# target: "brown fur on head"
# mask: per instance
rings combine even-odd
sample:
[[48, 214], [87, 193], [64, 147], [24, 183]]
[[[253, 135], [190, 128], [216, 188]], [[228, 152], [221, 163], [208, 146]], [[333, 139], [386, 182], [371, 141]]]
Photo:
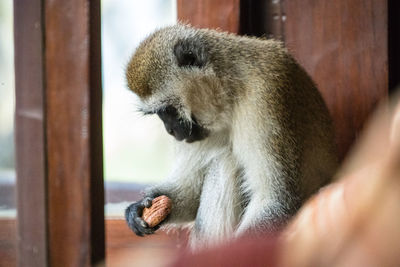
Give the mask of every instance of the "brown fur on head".
[[177, 109], [181, 119], [191, 123], [195, 117], [197, 123], [207, 128], [212, 129], [222, 122], [221, 117], [227, 109], [229, 100], [221, 78], [216, 71], [218, 63], [214, 62], [217, 58], [211, 58], [213, 54], [210, 42], [210, 36], [216, 33], [195, 29], [188, 26], [179, 24], [174, 26], [165, 28], [157, 31], [144, 40], [136, 50], [127, 67], [126, 74], [129, 88], [141, 98], [142, 102], [141, 109], [146, 113], [155, 113], [159, 110], [171, 105]]

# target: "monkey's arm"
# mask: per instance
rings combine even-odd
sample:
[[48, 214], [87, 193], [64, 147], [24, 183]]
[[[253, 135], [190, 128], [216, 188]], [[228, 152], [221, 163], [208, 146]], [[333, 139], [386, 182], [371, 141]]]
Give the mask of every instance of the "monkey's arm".
[[[125, 214], [128, 225], [137, 235], [142, 236], [146, 234], [152, 234], [159, 227], [149, 228], [146, 222], [141, 219], [143, 208], [151, 206], [151, 200], [160, 195], [165, 195], [172, 200], [172, 208], [170, 214], [163, 223], [182, 223], [189, 222], [195, 219], [197, 211], [205, 173], [207, 167], [207, 163], [203, 162], [199, 152], [194, 149], [186, 149], [186, 153], [176, 153], [182, 155], [176, 160], [174, 170], [167, 180], [164, 182], [146, 189], [144, 199], [138, 202], [131, 204], [126, 210]], [[183, 143], [178, 146], [189, 146]]]
[[[301, 150], [297, 143], [293, 133], [288, 128], [276, 121], [270, 115], [265, 123], [266, 114], [262, 116], [251, 116], [238, 119], [237, 128], [233, 135], [234, 152], [244, 170], [244, 185], [250, 194], [249, 202], [245, 209], [244, 213], [237, 231], [238, 234], [254, 230], [272, 230], [277, 228], [295, 213], [301, 202], [298, 190], [298, 179], [300, 174], [299, 157], [297, 149]], [[255, 114], [256, 110], [251, 112]]]
[[[251, 193], [250, 201], [246, 207], [240, 224], [236, 233], [241, 234], [247, 232], [256, 232], [259, 230], [275, 230], [280, 228], [296, 211], [300, 206], [301, 200], [299, 196], [296, 192], [296, 188], [292, 182], [296, 179], [287, 174], [285, 167], [279, 162], [273, 160], [264, 166], [254, 166], [253, 163], [247, 162], [246, 177], [245, 185]], [[260, 161], [261, 157], [256, 161]]]

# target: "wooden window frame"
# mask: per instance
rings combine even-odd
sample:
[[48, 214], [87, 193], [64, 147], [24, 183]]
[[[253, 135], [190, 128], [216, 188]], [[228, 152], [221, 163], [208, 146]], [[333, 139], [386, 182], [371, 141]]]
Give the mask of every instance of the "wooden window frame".
[[89, 266], [105, 260], [103, 163], [102, 156], [102, 108], [100, 29], [100, 0], [53, 1], [33, 0], [14, 0], [16, 103], [16, 142], [18, 233], [18, 266]]
[[[105, 260], [104, 193], [102, 143], [102, 109], [100, 30], [100, 0], [76, 0], [72, 1], [54, 0], [14, 0], [15, 63], [16, 91], [16, 148], [18, 216], [17, 238], [18, 266], [92, 266]], [[333, 25], [333, 18], [328, 16], [323, 19], [310, 21], [303, 11], [312, 12], [312, 1], [292, 0], [271, 1], [207, 0], [177, 0], [178, 16], [180, 20], [199, 27], [218, 28], [235, 33], [273, 37], [283, 40], [290, 46], [296, 44], [294, 55], [306, 68], [318, 83], [336, 120], [343, 120], [338, 132], [340, 136], [338, 141], [342, 158], [361, 129], [363, 124], [355, 124], [349, 113], [357, 114], [357, 123], [364, 121], [379, 100], [388, 95], [388, 69], [387, 60], [387, 21], [382, 21], [376, 16], [369, 21], [364, 20], [359, 30], [369, 30], [379, 34], [381, 48], [379, 61], [372, 64], [372, 70], [379, 74], [376, 83], [363, 84], [357, 79], [346, 81], [345, 88], [335, 85], [336, 80], [320, 80], [319, 75], [312, 72], [313, 64], [308, 61], [336, 40], [323, 40], [324, 31], [316, 28], [327, 29]], [[378, 0], [368, 0], [368, 5], [379, 5], [378, 13], [387, 19], [388, 13], [387, 6]], [[304, 37], [309, 29], [314, 29], [313, 43], [318, 50], [307, 50], [308, 39]], [[398, 69], [397, 60], [389, 61], [392, 88]], [[393, 41], [389, 41], [389, 48], [399, 41], [393, 33], [398, 28], [391, 26]], [[350, 104], [358, 96], [363, 110]], [[360, 13], [357, 5], [352, 5], [352, 17]], [[341, 34], [351, 36], [350, 29], [343, 27]], [[335, 65], [330, 69], [330, 60], [324, 60], [329, 71], [335, 71]], [[364, 58], [359, 56], [354, 59], [362, 66]], [[341, 92], [349, 89], [352, 93], [350, 98]], [[118, 231], [123, 231], [123, 224], [117, 223]], [[367, 89], [361, 94], [353, 88]], [[399, 58], [392, 48], [392, 56]], [[395, 7], [394, 1], [389, 1], [390, 6]], [[373, 47], [368, 46], [374, 56]], [[392, 25], [395, 20], [392, 12]], [[309, 26], [301, 28], [302, 23]], [[301, 5], [302, 12], [297, 12]]]

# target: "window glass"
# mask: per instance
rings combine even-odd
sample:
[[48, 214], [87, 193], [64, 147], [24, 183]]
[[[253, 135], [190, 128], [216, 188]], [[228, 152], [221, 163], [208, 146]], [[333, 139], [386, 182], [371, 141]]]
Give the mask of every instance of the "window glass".
[[0, 31], [1, 35], [0, 42], [0, 217], [15, 217], [15, 172], [14, 149], [14, 108], [15, 104], [14, 93], [14, 68], [13, 57], [14, 53], [13, 40], [13, 16], [12, 1], [0, 1]]
[[143, 188], [143, 184], [151, 184], [165, 178], [169, 171], [172, 160], [172, 139], [166, 132], [160, 119], [155, 116], [144, 116], [138, 112], [138, 99], [127, 87], [125, 77], [125, 68], [131, 55], [142, 40], [157, 28], [176, 23], [176, 0], [149, 0], [143, 1], [121, 0], [102, 0], [102, 57], [103, 79], [103, 123], [104, 153], [106, 192], [106, 202], [132, 201], [131, 197], [136, 198], [135, 192], [139, 192]]

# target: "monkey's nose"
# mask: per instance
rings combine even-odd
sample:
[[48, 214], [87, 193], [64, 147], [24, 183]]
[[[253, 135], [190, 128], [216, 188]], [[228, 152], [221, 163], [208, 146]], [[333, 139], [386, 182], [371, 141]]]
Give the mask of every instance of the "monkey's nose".
[[175, 136], [175, 131], [173, 130], [173, 126], [172, 128], [169, 124], [165, 124], [165, 126], [167, 133], [173, 136]]

